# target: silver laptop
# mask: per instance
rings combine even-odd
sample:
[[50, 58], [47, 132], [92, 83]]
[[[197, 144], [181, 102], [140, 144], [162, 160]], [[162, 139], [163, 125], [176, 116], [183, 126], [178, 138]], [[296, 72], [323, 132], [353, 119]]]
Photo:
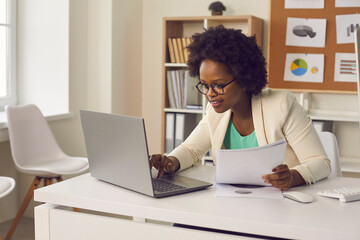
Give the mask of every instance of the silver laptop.
[[184, 193], [207, 188], [213, 184], [174, 174], [170, 175], [164, 174], [162, 178], [157, 179], [155, 170], [150, 169], [150, 164], [146, 137], [145, 126], [143, 118], [121, 115], [96, 112], [84, 110], [80, 110], [81, 120], [89, 163], [91, 176], [109, 183], [153, 197], [164, 197]]

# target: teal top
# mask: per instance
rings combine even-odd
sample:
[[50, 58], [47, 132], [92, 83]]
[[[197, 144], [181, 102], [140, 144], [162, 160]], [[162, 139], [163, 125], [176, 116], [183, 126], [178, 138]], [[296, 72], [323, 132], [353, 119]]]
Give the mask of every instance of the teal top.
[[233, 120], [230, 120], [228, 126], [225, 136], [224, 140], [224, 144], [226, 149], [242, 149], [258, 147], [259, 146], [257, 140], [255, 132], [255, 130], [250, 134], [246, 136], [241, 136], [241, 135], [236, 129], [232, 121]]

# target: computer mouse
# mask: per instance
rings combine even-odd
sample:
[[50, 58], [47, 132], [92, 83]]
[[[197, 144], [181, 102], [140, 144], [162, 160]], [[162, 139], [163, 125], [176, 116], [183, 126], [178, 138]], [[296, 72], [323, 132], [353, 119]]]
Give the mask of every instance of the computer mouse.
[[284, 193], [283, 191], [283, 196], [286, 198], [302, 203], [309, 203], [313, 201], [315, 199], [310, 195], [306, 194], [302, 192], [292, 191], [285, 191]]

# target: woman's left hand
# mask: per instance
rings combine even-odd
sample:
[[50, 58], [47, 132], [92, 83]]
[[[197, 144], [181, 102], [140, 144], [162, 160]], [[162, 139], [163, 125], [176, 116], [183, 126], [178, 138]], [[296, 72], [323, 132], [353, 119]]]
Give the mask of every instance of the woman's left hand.
[[262, 178], [263, 178], [265, 183], [269, 183], [274, 187], [278, 188], [281, 190], [285, 190], [289, 189], [292, 185], [293, 180], [293, 176], [291, 171], [288, 167], [287, 165], [283, 164], [281, 165], [279, 165], [272, 170], [273, 174], [264, 175]]

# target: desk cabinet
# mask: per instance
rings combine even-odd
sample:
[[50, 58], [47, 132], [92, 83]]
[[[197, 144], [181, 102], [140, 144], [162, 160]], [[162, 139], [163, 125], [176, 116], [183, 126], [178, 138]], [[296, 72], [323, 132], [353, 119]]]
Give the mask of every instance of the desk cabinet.
[[253, 239], [249, 237], [226, 235], [218, 233], [173, 227], [172, 223], [147, 222], [137, 221], [125, 216], [109, 215], [108, 216], [93, 212], [89, 213], [75, 212], [68, 208], [50, 204], [45, 204], [40, 206], [36, 207], [35, 213], [36, 223], [36, 240], [78, 240], [83, 239], [92, 240], [107, 239], [105, 240], [115, 239], [138, 240], [145, 239], [168, 240], [181, 240], [185, 239], [208, 240], [222, 240], [227, 239], [231, 240], [248, 239]]

